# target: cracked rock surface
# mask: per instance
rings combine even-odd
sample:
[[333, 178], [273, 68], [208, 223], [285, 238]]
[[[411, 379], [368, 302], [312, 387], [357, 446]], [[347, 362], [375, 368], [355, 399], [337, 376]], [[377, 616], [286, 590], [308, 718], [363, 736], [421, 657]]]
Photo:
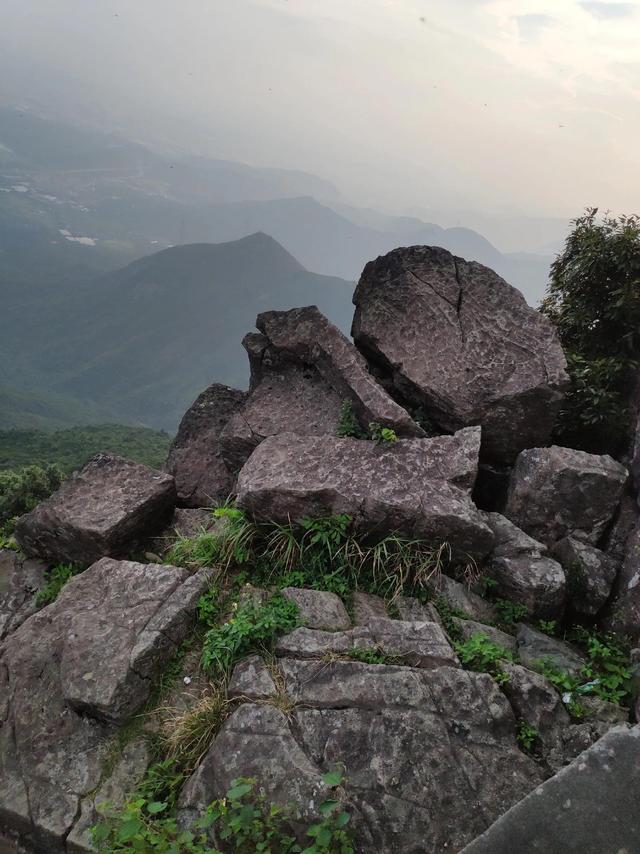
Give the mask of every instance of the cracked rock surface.
[[356, 308], [352, 330], [354, 341], [401, 400], [422, 408], [430, 419], [442, 429], [452, 431], [471, 424], [483, 425], [483, 456], [496, 461], [511, 462], [520, 450], [547, 442], [568, 380], [565, 370], [567, 364], [554, 328], [548, 320], [527, 305], [522, 294], [485, 266], [458, 258], [442, 248], [416, 246], [394, 250], [366, 265], [353, 298]]
[[119, 725], [136, 712], [148, 697], [154, 681], [194, 622], [197, 600], [208, 582], [208, 574], [203, 571], [191, 577], [185, 569], [104, 558], [67, 583], [55, 602], [29, 618], [0, 644], [0, 825], [23, 835], [37, 854], [64, 851], [64, 842], [79, 815], [81, 800], [101, 784], [103, 761]]

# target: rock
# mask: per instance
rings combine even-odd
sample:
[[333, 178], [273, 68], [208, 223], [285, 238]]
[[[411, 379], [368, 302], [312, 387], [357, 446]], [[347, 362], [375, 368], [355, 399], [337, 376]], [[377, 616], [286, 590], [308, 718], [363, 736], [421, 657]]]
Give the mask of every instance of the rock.
[[587, 718], [594, 719], [603, 724], [616, 724], [628, 722], [629, 718], [628, 709], [602, 699], [596, 696], [584, 695], [580, 697], [580, 703]]
[[239, 474], [237, 504], [258, 519], [279, 522], [297, 521], [307, 516], [347, 513], [353, 517], [355, 531], [382, 537], [392, 531], [437, 543], [447, 540], [459, 556], [483, 557], [491, 547], [494, 537], [468, 496], [476, 469], [480, 435], [478, 428], [470, 428], [454, 435], [425, 439], [400, 440], [386, 445], [354, 439], [342, 439], [324, 436], [310, 437], [285, 434], [265, 440], [254, 452]]
[[276, 653], [279, 657], [314, 658], [325, 658], [336, 656], [347, 656], [365, 650], [371, 650], [410, 666], [421, 668], [431, 668], [443, 666], [458, 666], [459, 662], [440, 626], [432, 622], [412, 622], [377, 618], [372, 620], [365, 626], [357, 626], [349, 631], [339, 632], [314, 631], [304, 628], [299, 628], [277, 640]]
[[288, 587], [281, 590], [282, 595], [296, 604], [298, 608], [298, 617], [303, 626], [314, 629], [323, 629], [329, 631], [336, 631], [345, 630], [351, 628], [351, 622], [345, 607], [337, 595], [329, 592]]
[[482, 623], [490, 623], [498, 621], [498, 614], [494, 606], [463, 584], [443, 574], [438, 580], [435, 586], [436, 593], [448, 603], [450, 607]]
[[471, 620], [464, 620], [453, 616], [452, 620], [459, 632], [460, 636], [463, 641], [467, 640], [476, 635], [481, 634], [485, 636], [492, 642], [503, 648], [507, 652], [515, 656], [516, 650], [516, 639], [511, 635], [492, 626], [487, 625]]
[[539, 670], [541, 660], [546, 660], [557, 669], [575, 676], [579, 675], [582, 668], [586, 663], [586, 658], [570, 644], [551, 637], [529, 626], [520, 625], [516, 639], [518, 655], [523, 665], [533, 670]]
[[583, 615], [593, 616], [599, 612], [609, 597], [618, 569], [616, 562], [598, 549], [572, 537], [565, 537], [553, 546], [553, 555], [562, 564], [567, 580], [571, 610]]
[[487, 513], [483, 516], [495, 535], [495, 544], [485, 568], [487, 575], [497, 584], [496, 593], [502, 598], [525, 605], [530, 615], [547, 619], [560, 617], [564, 609], [566, 594], [566, 577], [561, 565], [547, 556], [547, 546], [533, 539], [503, 516], [497, 513]]
[[636, 642], [640, 640], [640, 521], [627, 540], [626, 554], [617, 579], [614, 585], [614, 594], [608, 606], [603, 620], [604, 628]]
[[314, 365], [326, 382], [344, 399], [350, 402], [362, 426], [366, 428], [371, 421], [392, 429], [400, 436], [424, 436], [424, 433], [403, 408], [395, 402], [370, 374], [366, 362], [350, 341], [320, 313], [316, 305], [284, 312], [272, 311], [258, 315], [256, 326], [278, 351], [293, 354], [303, 363]]
[[446, 667], [427, 670], [341, 661], [333, 662], [280, 660], [287, 695], [298, 704], [288, 716], [269, 706], [243, 705], [227, 720], [202, 763], [184, 789], [180, 799], [183, 821], [194, 818], [212, 799], [222, 795], [236, 776], [254, 776], [270, 801], [299, 804], [305, 822], [315, 818], [317, 805], [328, 796], [321, 784], [321, 774], [337, 767], [344, 767], [346, 802], [355, 836], [355, 850], [392, 854], [396, 852], [458, 850], [542, 779], [536, 764], [519, 751], [514, 738], [515, 722], [509, 706], [489, 676]]
[[277, 693], [277, 690], [271, 674], [260, 655], [251, 655], [238, 663], [234, 669], [228, 687], [228, 697], [233, 698], [242, 698], [246, 700], [265, 700]]
[[536, 539], [549, 546], [566, 536], [571, 535], [595, 546], [616, 512], [628, 475], [626, 468], [607, 455], [596, 455], [572, 449], [553, 446], [545, 448], [534, 448], [522, 452], [518, 457], [512, 474], [505, 514], [512, 522]]
[[201, 393], [183, 417], [169, 453], [166, 466], [167, 470], [175, 479], [179, 503], [192, 507], [205, 507], [225, 500], [232, 492], [236, 474], [229, 470], [221, 454], [219, 437], [225, 425], [246, 399], [246, 393], [215, 383]]
[[548, 442], [567, 381], [565, 358], [552, 323], [527, 305], [521, 294], [485, 266], [458, 258], [441, 248], [416, 246], [395, 250], [366, 265], [353, 298], [356, 309], [352, 329], [353, 341], [394, 389], [395, 394], [412, 405], [421, 407], [430, 419], [447, 432], [472, 424], [482, 424], [483, 457], [499, 462], [512, 461], [521, 449]]
[[400, 619], [405, 621], [432, 622], [441, 624], [441, 620], [437, 610], [433, 604], [429, 603], [422, 603], [418, 599], [411, 597], [401, 596], [396, 599], [395, 603]]
[[353, 603], [354, 625], [365, 625], [373, 619], [382, 618], [380, 619], [388, 618], [386, 603], [382, 598], [362, 591], [355, 591], [353, 595]]
[[503, 691], [509, 700], [517, 718], [524, 721], [536, 730], [544, 752], [559, 748], [564, 730], [570, 726], [571, 721], [558, 692], [547, 678], [518, 664], [511, 662], [502, 662], [502, 668], [510, 677], [502, 686]]
[[30, 616], [38, 610], [37, 597], [38, 593], [45, 583], [46, 564], [39, 560], [25, 558], [12, 550], [6, 549], [0, 549], [0, 640], [15, 630]]
[[204, 531], [208, 531], [213, 529], [219, 524], [219, 520], [215, 518], [209, 509], [201, 508], [176, 508], [169, 526], [165, 534], [166, 537], [173, 537], [177, 536], [191, 538], [196, 536]]
[[47, 559], [54, 563], [71, 562], [87, 565], [104, 556], [124, 557], [134, 546], [163, 529], [173, 512], [176, 497], [174, 481], [171, 476], [123, 458], [99, 453], [61, 485], [59, 490], [29, 513], [19, 519], [15, 531], [15, 538], [28, 555]]
[[617, 727], [609, 732], [592, 747], [581, 755], [570, 765], [536, 789], [497, 820], [489, 829], [463, 850], [462, 854], [564, 854], [574, 851], [583, 854], [631, 854], [637, 851], [640, 837], [640, 814], [637, 808], [637, 794], [640, 788], [640, 728]]
[[129, 796], [141, 781], [152, 759], [151, 753], [146, 740], [141, 737], [125, 745], [121, 757], [108, 779], [101, 784], [95, 795], [88, 797], [82, 802], [80, 816], [66, 840], [66, 854], [82, 854], [97, 851], [92, 842], [91, 828], [100, 820], [99, 806], [108, 804], [110, 808], [117, 809], [123, 806]]
[[26, 838], [37, 853], [57, 854], [64, 851], [64, 841], [80, 815], [81, 803], [100, 785], [105, 757], [113, 747], [117, 726], [137, 711], [147, 699], [156, 679], [195, 621], [196, 602], [207, 580], [206, 571], [190, 577], [184, 569], [103, 559], [67, 583], [53, 603], [32, 616], [0, 643], [0, 825]]
[[343, 402], [349, 402], [361, 429], [367, 430], [371, 421], [392, 429], [400, 436], [424, 436], [424, 432], [401, 406], [397, 404], [370, 374], [365, 361], [350, 341], [313, 306], [286, 311], [271, 311], [259, 315], [256, 324], [261, 334], [250, 333], [243, 341], [251, 366], [250, 392], [242, 407], [230, 418], [221, 435], [222, 452], [228, 467], [237, 471], [249, 457], [255, 447], [267, 437], [289, 432], [299, 435], [337, 435]]

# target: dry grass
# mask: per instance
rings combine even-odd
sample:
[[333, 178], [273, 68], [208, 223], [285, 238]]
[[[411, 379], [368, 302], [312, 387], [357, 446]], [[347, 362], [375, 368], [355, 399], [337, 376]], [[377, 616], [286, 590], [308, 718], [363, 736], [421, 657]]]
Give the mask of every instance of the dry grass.
[[162, 716], [161, 738], [168, 758], [177, 760], [181, 766], [191, 771], [197, 766], [209, 748], [215, 737], [231, 712], [234, 702], [228, 698], [224, 689], [218, 686], [210, 685], [208, 691], [189, 708], [185, 709], [165, 708], [159, 710]]

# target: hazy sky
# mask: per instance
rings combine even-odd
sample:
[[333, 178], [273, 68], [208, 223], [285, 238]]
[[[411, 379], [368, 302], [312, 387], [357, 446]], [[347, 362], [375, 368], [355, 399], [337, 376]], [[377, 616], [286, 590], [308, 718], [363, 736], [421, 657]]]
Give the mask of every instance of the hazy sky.
[[23, 0], [0, 0], [0, 100], [36, 102], [61, 115], [99, 122], [164, 146], [174, 143], [213, 156], [310, 171], [334, 181], [351, 201], [397, 209], [451, 207], [497, 211], [513, 206], [524, 212], [572, 216], [589, 204], [630, 212], [640, 209], [640, 0], [613, 2], [594, 0]]

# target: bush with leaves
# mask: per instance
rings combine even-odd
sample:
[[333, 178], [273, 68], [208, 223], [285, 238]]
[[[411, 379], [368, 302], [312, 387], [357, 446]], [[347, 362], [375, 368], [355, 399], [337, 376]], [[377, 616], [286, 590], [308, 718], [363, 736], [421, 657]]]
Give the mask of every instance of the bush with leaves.
[[478, 632], [463, 642], [454, 642], [454, 648], [464, 667], [471, 670], [490, 673], [500, 684], [508, 680], [508, 676], [501, 666], [499, 662], [512, 660], [512, 654], [494, 642], [485, 634]]
[[566, 242], [564, 250], [552, 265], [550, 284], [540, 310], [556, 324], [567, 358], [572, 385], [565, 398], [558, 425], [558, 438], [561, 443], [597, 452], [619, 450], [627, 436], [629, 427], [629, 404], [633, 386], [631, 381], [640, 353], [640, 218], [636, 216], [613, 217], [607, 214], [598, 219], [598, 208], [592, 208], [573, 222], [574, 227]]
[[57, 465], [32, 465], [16, 470], [0, 471], [0, 526], [5, 524], [13, 518], [31, 510], [41, 501], [47, 498], [59, 488], [64, 478], [63, 473]]

